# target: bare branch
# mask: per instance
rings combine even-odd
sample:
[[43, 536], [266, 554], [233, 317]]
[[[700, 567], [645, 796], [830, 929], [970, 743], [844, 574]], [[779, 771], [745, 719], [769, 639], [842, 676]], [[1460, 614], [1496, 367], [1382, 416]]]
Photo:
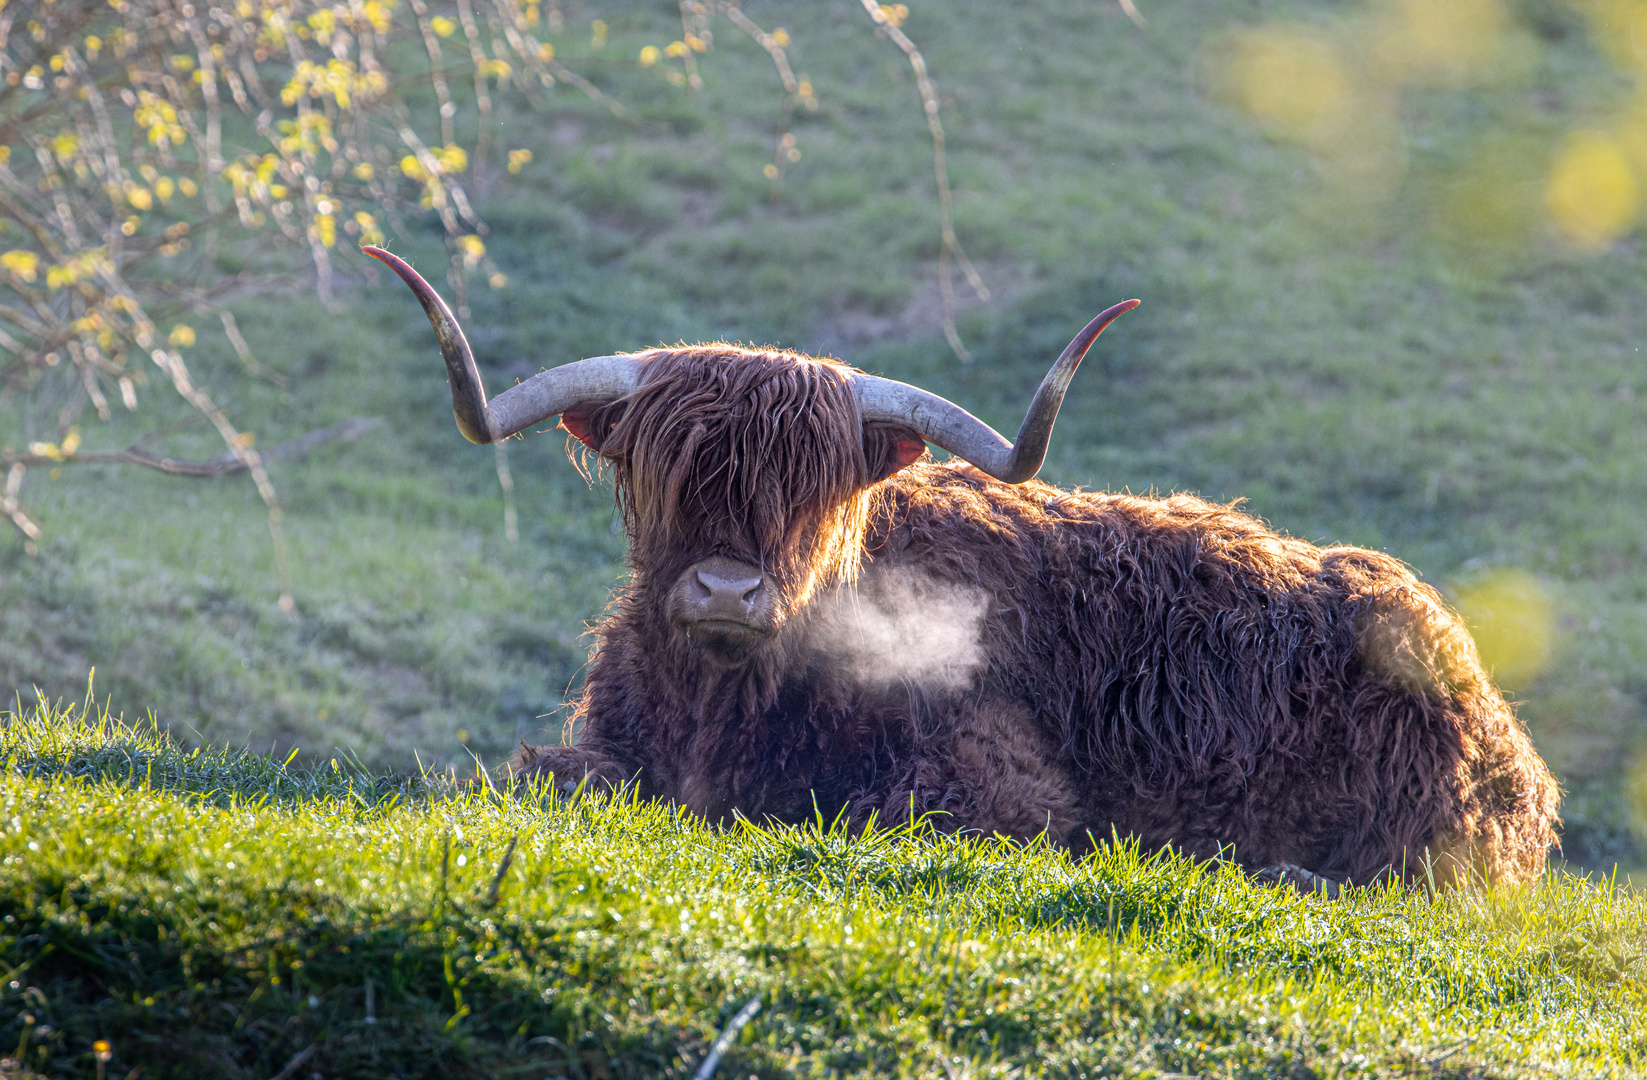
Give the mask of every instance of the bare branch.
[[881, 31], [894, 42], [906, 56], [914, 72], [933, 143], [934, 171], [937, 183], [942, 243], [939, 260], [939, 278], [944, 333], [952, 349], [963, 362], [970, 363], [972, 358], [959, 336], [955, 321], [956, 309], [952, 277], [951, 260], [959, 264], [979, 300], [987, 302], [990, 295], [976, 269], [961, 247], [953, 228], [952, 196], [947, 173], [944, 132], [939, 115], [939, 101], [922, 55], [913, 43], [889, 17], [877, 0], [861, 0], [864, 7]]
[[[0, 454], [0, 465], [9, 466], [20, 482], [21, 470], [30, 466], [93, 465], [134, 465], [155, 470], [171, 476], [201, 479], [216, 479], [246, 471], [249, 467], [247, 461], [233, 453], [198, 461], [180, 460], [154, 454], [135, 444], [123, 450], [50, 455], [37, 453]], [[261, 463], [301, 460], [313, 451], [328, 444], [353, 441], [386, 423], [381, 417], [351, 417], [336, 424], [275, 445], [260, 453]]]

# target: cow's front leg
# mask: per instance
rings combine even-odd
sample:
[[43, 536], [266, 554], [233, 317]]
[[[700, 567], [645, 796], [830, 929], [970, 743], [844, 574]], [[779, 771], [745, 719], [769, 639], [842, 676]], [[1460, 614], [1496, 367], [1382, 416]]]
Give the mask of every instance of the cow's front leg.
[[503, 767], [504, 776], [517, 781], [539, 779], [549, 780], [557, 792], [568, 795], [584, 785], [586, 790], [603, 790], [620, 786], [631, 777], [618, 765], [598, 753], [579, 746], [529, 746], [522, 741], [519, 748]]
[[1026, 841], [1042, 834], [1055, 843], [1068, 844], [1079, 820], [1072, 784], [1049, 737], [1039, 727], [1031, 711], [1012, 702], [988, 702], [957, 709], [944, 733], [926, 741], [897, 781], [861, 796], [852, 806], [854, 819], [873, 809], [883, 824], [906, 822], [911, 812], [933, 814], [932, 822], [939, 830], [975, 832]]
[[1262, 868], [1252, 873], [1253, 880], [1261, 884], [1289, 886], [1300, 893], [1309, 894], [1315, 893], [1330, 897], [1337, 897], [1343, 889], [1338, 881], [1322, 876], [1295, 864], [1282, 863]]

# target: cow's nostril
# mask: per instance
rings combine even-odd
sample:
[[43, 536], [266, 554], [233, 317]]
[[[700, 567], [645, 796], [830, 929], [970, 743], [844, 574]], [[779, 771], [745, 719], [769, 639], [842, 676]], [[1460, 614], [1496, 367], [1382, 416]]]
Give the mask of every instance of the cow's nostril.
[[695, 640], [703, 640], [705, 635], [728, 639], [753, 640], [771, 632], [770, 592], [766, 589], [764, 575], [758, 566], [717, 555], [696, 564], [686, 570], [670, 594], [669, 618]]

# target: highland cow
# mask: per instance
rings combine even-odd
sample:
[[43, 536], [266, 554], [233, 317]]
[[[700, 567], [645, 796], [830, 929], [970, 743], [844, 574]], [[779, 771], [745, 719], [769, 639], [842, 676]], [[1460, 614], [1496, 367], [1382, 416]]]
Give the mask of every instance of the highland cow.
[[[1035, 481], [1058, 407], [1081, 358], [1106, 324], [1137, 301], [1111, 307], [1078, 335], [1040, 386], [1015, 444], [947, 400], [828, 359], [715, 344], [590, 359], [545, 371], [488, 403], [462, 332], [435, 292], [398, 258], [370, 248], [412, 287], [432, 321], [447, 365], [459, 430], [473, 442], [493, 442], [552, 417], [612, 469], [628, 535], [630, 573], [603, 620], [575, 713], [576, 745], [522, 748], [509, 765], [516, 775], [552, 775], [555, 785], [628, 784], [715, 821], [736, 815], [796, 822], [821, 813], [890, 823], [930, 812], [941, 826], [1086, 847], [1115, 833], [1304, 884], [1473, 878], [1522, 882], [1542, 872], [1558, 804], [1557, 785], [1483, 667], [1462, 621], [1399, 560], [1366, 549], [1316, 546], [1280, 535], [1241, 511], [1182, 494], [1162, 498], [1070, 491]], [[941, 465], [924, 456], [928, 441], [955, 455]]]

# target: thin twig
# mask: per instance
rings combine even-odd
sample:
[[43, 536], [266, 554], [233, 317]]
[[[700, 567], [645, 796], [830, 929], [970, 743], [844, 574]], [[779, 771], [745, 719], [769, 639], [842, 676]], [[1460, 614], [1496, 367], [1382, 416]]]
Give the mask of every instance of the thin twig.
[[951, 260], [959, 265], [979, 300], [987, 303], [990, 295], [979, 274], [961, 247], [953, 229], [952, 195], [948, 179], [944, 132], [939, 115], [939, 101], [922, 55], [913, 43], [889, 18], [877, 0], [861, 0], [865, 9], [876, 24], [905, 54], [914, 72], [932, 140], [934, 169], [938, 192], [941, 236], [942, 240], [939, 258], [939, 280], [944, 334], [956, 356], [965, 363], [970, 363], [973, 358], [960, 339], [955, 320], [956, 308], [953, 288]]
[[296, 1074], [297, 1070], [314, 1056], [318, 1050], [318, 1044], [311, 1044], [293, 1056], [280, 1071], [273, 1076], [270, 1080], [287, 1080]]
[[499, 899], [502, 882], [511, 864], [518, 840], [518, 833], [512, 837], [496, 871], [485, 899], [481, 905], [483, 909], [489, 909], [495, 907]]
[[1132, 0], [1118, 0], [1121, 7], [1124, 12], [1134, 24], [1140, 29], [1146, 29], [1147, 25], [1146, 22], [1139, 12]]
[[[32, 453], [0, 455], [0, 466], [9, 466], [15, 472], [28, 466], [91, 465], [128, 464], [153, 469], [171, 476], [206, 479], [214, 479], [244, 471], [249, 467], [244, 459], [230, 452], [202, 461], [179, 460], [153, 454], [135, 444], [123, 450], [67, 454], [52, 456]], [[261, 452], [260, 457], [263, 462], [287, 459], [298, 460], [319, 447], [336, 442], [349, 442], [384, 424], [384, 419], [375, 417], [352, 417], [336, 424], [281, 443]]]
[[507, 440], [500, 440], [495, 444], [495, 455], [497, 475], [504, 498], [504, 510], [505, 536], [508, 541], [515, 542], [519, 540], [518, 522], [514, 494], [514, 486], [508, 458]]
[[731, 1045], [743, 1028], [758, 1012], [762, 1006], [758, 995], [744, 1005], [733, 1018], [711, 1049], [698, 1070], [694, 1075], [693, 1080], [709, 1080], [715, 1071], [722, 1056]]

